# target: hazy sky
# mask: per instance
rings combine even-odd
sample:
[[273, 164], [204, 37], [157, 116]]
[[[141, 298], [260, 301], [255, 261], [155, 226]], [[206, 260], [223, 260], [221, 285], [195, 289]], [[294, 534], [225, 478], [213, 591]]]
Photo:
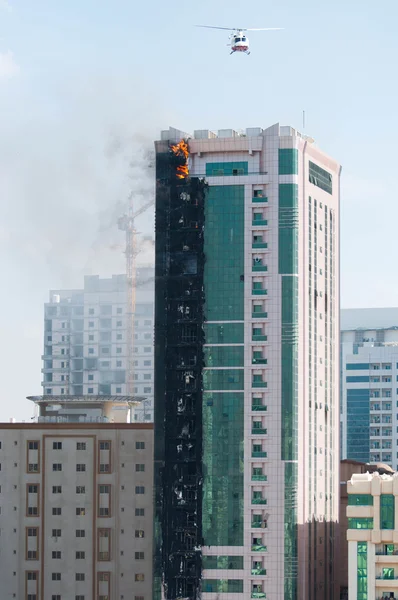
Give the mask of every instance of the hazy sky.
[[[81, 286], [84, 273], [100, 271], [103, 276], [123, 269], [123, 256], [114, 246], [124, 241], [115, 224], [130, 189], [135, 191], [138, 206], [150, 192], [152, 184], [144, 152], [160, 129], [171, 125], [181, 129], [266, 127], [278, 121], [302, 129], [302, 110], [306, 111], [306, 133], [314, 137], [319, 146], [342, 163], [342, 303], [343, 307], [398, 306], [398, 282], [395, 276], [397, 221], [396, 141], [398, 132], [397, 108], [398, 10], [397, 1], [342, 0], [326, 3], [313, 0], [247, 1], [202, 0], [198, 2], [106, 0], [0, 0], [0, 267], [2, 275], [0, 322], [0, 419], [30, 419], [32, 412], [25, 395], [40, 394], [43, 309], [50, 288]], [[252, 27], [286, 27], [285, 31], [251, 33], [251, 56], [229, 55], [227, 32], [196, 29], [195, 24]], [[151, 213], [140, 222], [141, 231], [149, 230]]]

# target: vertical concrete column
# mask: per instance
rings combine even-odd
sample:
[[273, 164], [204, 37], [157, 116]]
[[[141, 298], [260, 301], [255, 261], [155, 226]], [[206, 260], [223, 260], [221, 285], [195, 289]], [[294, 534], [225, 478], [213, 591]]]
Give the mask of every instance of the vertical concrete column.
[[348, 592], [348, 596], [349, 600], [357, 600], [357, 541], [348, 541], [348, 585], [349, 583]]

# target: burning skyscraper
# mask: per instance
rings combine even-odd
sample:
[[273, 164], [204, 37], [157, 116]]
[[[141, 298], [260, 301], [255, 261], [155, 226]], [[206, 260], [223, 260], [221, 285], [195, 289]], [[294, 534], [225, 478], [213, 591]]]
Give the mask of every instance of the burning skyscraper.
[[155, 408], [155, 468], [156, 506], [155, 599], [197, 598], [266, 598], [270, 600], [334, 600], [334, 531], [338, 516], [339, 354], [339, 165], [316, 148], [311, 140], [289, 127], [273, 126], [267, 129], [248, 129], [244, 134], [228, 130], [195, 132], [193, 137], [172, 129], [163, 133], [156, 149]]

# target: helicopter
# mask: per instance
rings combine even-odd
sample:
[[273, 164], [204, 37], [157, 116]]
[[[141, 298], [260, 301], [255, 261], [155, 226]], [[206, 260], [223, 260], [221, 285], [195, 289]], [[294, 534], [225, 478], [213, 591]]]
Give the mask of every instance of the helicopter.
[[284, 28], [237, 28], [219, 27], [213, 26], [199, 25], [196, 27], [216, 29], [231, 31], [230, 38], [230, 43], [227, 45], [231, 47], [230, 55], [236, 52], [242, 52], [248, 55], [250, 54], [249, 47], [249, 40], [244, 32], [249, 31], [262, 31], [281, 30]]

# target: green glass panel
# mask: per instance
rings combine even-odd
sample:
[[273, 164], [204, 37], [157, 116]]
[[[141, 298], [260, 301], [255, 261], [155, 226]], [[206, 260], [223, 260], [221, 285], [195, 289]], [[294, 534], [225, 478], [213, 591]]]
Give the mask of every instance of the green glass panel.
[[205, 546], [238, 546], [243, 545], [243, 471], [244, 459], [243, 454], [244, 398], [243, 393], [204, 393], [203, 398], [203, 479], [203, 537]]
[[357, 593], [356, 600], [368, 600], [367, 588], [367, 577], [367, 543], [362, 543], [357, 543]]
[[298, 552], [297, 529], [297, 507], [295, 499], [297, 495], [297, 463], [287, 462], [284, 465], [284, 480], [285, 484], [284, 495], [284, 570], [285, 577], [284, 580], [284, 600], [297, 600], [298, 595], [297, 582], [297, 568]]
[[205, 367], [227, 367], [244, 366], [244, 346], [239, 346], [235, 347], [231, 346], [224, 347], [217, 346], [207, 347], [209, 346], [203, 348], [204, 352]]
[[351, 506], [372, 506], [373, 504], [373, 496], [370, 494], [348, 494], [348, 505]]
[[265, 250], [268, 246], [269, 245], [265, 242], [253, 242], [252, 244], [252, 248], [255, 249], [259, 249], [264, 248]]
[[221, 391], [228, 390], [243, 390], [244, 386], [244, 369], [219, 369], [217, 370], [207, 370], [203, 371], [203, 382], [204, 390], [208, 391], [215, 390]]
[[381, 494], [380, 499], [380, 529], [389, 529], [393, 530], [395, 527], [395, 500], [394, 495]]
[[202, 563], [203, 569], [225, 569], [234, 570], [243, 569], [243, 556], [232, 556], [221, 555], [217, 556], [202, 556]]
[[239, 161], [237, 162], [218, 162], [206, 163], [206, 176], [223, 176], [244, 175], [248, 175], [248, 162], [244, 161]]
[[332, 194], [332, 174], [331, 174], [311, 161], [309, 161], [309, 181], [316, 186], [330, 194]]
[[222, 324], [210, 323], [204, 323], [205, 340], [207, 344], [223, 344], [244, 343], [244, 323], [226, 323]]
[[243, 580], [231, 579], [226, 580], [216, 579], [203, 579], [202, 584], [202, 591], [206, 593], [243, 593]]
[[206, 321], [244, 321], [244, 282], [242, 278], [244, 271], [244, 186], [239, 185], [233, 186], [210, 186], [206, 197], [205, 210], [205, 223], [204, 250], [206, 259], [204, 274], [205, 303], [204, 308]]
[[373, 529], [373, 518], [348, 518], [348, 529]]
[[279, 149], [279, 175], [298, 174], [298, 149]]
[[298, 325], [298, 278], [286, 276], [282, 278], [282, 347], [281, 351], [282, 357], [281, 384], [282, 413], [284, 416], [282, 423], [282, 460], [297, 460], [298, 426], [297, 406], [298, 400], [298, 352], [297, 339], [298, 333], [297, 329]]
[[278, 242], [279, 274], [298, 274], [298, 186], [295, 184], [279, 184], [279, 191], [278, 226]]

